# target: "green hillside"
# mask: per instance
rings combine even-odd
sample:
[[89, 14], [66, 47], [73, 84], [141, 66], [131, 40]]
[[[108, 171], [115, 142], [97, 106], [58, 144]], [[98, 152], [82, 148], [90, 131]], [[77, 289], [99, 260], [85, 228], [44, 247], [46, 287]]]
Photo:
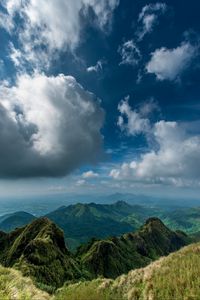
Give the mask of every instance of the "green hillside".
[[64, 281], [69, 281], [91, 279], [101, 276], [110, 278], [114, 278], [135, 268], [142, 267], [161, 256], [165, 255], [180, 248], [188, 243], [189, 239], [185, 234], [169, 230], [160, 220], [155, 218], [149, 219], [143, 227], [135, 233], [128, 233], [118, 237], [114, 237], [103, 240], [92, 240], [79, 248], [75, 255], [66, 248], [63, 233], [54, 223], [46, 218], [40, 218], [35, 220], [27, 226], [17, 229], [9, 233], [0, 232], [0, 263], [6, 267], [12, 267], [21, 270], [24, 276], [29, 276], [42, 288], [48, 291], [53, 291], [57, 288], [63, 285]]
[[24, 226], [36, 219], [34, 216], [26, 212], [16, 212], [11, 214], [10, 214], [0, 217], [0, 230], [7, 232], [14, 230], [16, 228]]
[[88, 241], [93, 237], [100, 238], [105, 238], [114, 235], [120, 235], [124, 233], [136, 230], [136, 227], [127, 223], [122, 221], [122, 219], [135, 210], [135, 207], [121, 201], [117, 202], [117, 203], [109, 205], [105, 205], [92, 203], [88, 204], [81, 204], [71, 205], [66, 207], [62, 207], [46, 215], [49, 219], [56, 223], [64, 232], [66, 241], [69, 248], [74, 249], [79, 245]]
[[82, 268], [88, 270], [92, 277], [102, 276], [110, 278], [114, 278], [123, 273], [127, 273], [129, 270], [147, 265], [152, 261], [160, 257], [168, 254], [179, 249], [183, 246], [189, 243], [189, 238], [184, 233], [178, 232], [173, 232], [169, 229], [157, 218], [152, 218], [147, 220], [144, 226], [135, 233], [131, 233], [125, 234], [120, 237], [114, 237], [104, 240], [95, 240], [91, 241], [86, 245], [81, 246], [77, 251], [77, 255], [80, 261]]
[[196, 243], [188, 246], [166, 257], [161, 258], [144, 268], [131, 271], [126, 275], [123, 275], [114, 280], [108, 279], [97, 279], [92, 281], [82, 282], [72, 285], [66, 286], [59, 290], [56, 294], [55, 300], [137, 300], [169, 300], [173, 299], [180, 300], [196, 300], [200, 299], [200, 244]]
[[[63, 206], [45, 216], [50, 219], [64, 231], [64, 235], [67, 246], [69, 249], [75, 251], [79, 245], [90, 241], [91, 238], [104, 239], [113, 236], [119, 236], [125, 233], [138, 230], [147, 219], [151, 217], [157, 217], [162, 220], [164, 224], [172, 230], [181, 230], [189, 234], [195, 235], [197, 241], [199, 240], [200, 216], [200, 208], [188, 208], [170, 209], [151, 206], [131, 205], [123, 201], [119, 201], [112, 204], [97, 204], [93, 203], [85, 204], [80, 203], [75, 205]], [[25, 212], [18, 212], [0, 217], [0, 230], [8, 232], [32, 222], [35, 218], [33, 215]]]
[[7, 267], [13, 267], [21, 270], [25, 276], [30, 276], [43, 286], [54, 288], [61, 286], [65, 281], [80, 277], [80, 273], [77, 265], [70, 252], [66, 249], [64, 240], [63, 233], [57, 226], [46, 218], [42, 218], [34, 221], [30, 224], [24, 227], [15, 230], [7, 234], [3, 232], [0, 232], [0, 263]]

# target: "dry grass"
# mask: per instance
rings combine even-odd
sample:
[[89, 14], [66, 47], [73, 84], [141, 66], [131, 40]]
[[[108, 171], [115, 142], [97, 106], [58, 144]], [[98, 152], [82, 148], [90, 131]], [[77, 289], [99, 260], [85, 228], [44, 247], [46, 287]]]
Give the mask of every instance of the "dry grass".
[[109, 288], [119, 295], [120, 295], [121, 299], [134, 300], [186, 300], [196, 300], [200, 299], [200, 244], [195, 244], [183, 248], [183, 249], [166, 257], [162, 258], [155, 262], [144, 268], [132, 271], [125, 275], [119, 277], [111, 284]]
[[0, 266], [0, 299], [3, 300], [49, 300], [50, 296], [46, 293], [36, 288], [31, 279], [22, 276], [20, 272], [13, 269], [7, 268]]
[[107, 279], [98, 279], [91, 281], [80, 282], [75, 284], [67, 285], [57, 291], [55, 295], [51, 296], [37, 289], [29, 278], [22, 277], [21, 273], [15, 270], [0, 267], [0, 299], [3, 300], [200, 300], [200, 243], [188, 246], [166, 257], [164, 257], [144, 268], [138, 269], [130, 272], [126, 275], [122, 275], [115, 280]]
[[200, 300], [200, 244], [195, 244], [186, 247], [175, 253], [169, 255], [160, 259], [146, 267], [129, 272], [127, 275], [122, 275], [115, 280], [105, 279], [100, 279], [67, 286], [61, 289], [55, 296], [55, 300]]

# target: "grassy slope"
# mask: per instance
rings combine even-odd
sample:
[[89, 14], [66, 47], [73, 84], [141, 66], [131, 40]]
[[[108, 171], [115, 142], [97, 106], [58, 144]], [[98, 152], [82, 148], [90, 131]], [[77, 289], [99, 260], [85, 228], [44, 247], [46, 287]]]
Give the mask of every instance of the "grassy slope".
[[195, 300], [200, 299], [200, 242], [183, 248], [179, 251], [162, 258], [156, 261], [144, 268], [131, 271], [126, 275], [122, 275], [115, 280], [107, 279], [98, 279], [91, 281], [66, 286], [59, 290], [55, 296], [55, 300], [126, 300], [167, 300], [171, 299], [182, 300]]
[[166, 257], [164, 257], [154, 262], [147, 267], [131, 271], [126, 275], [122, 275], [115, 280], [107, 279], [97, 279], [92, 281], [80, 282], [76, 284], [65, 286], [57, 291], [55, 296], [49, 296], [48, 294], [37, 289], [29, 278], [22, 277], [21, 273], [12, 269], [0, 267], [0, 299], [5, 300], [11, 300], [15, 299], [20, 300], [99, 300], [165, 300], [173, 299], [180, 300], [195, 300], [200, 299], [200, 242], [186, 247]]
[[0, 299], [3, 300], [15, 300], [13, 299], [20, 300], [49, 300], [50, 296], [46, 293], [36, 288], [31, 279], [22, 276], [20, 272], [16, 270], [0, 266]]

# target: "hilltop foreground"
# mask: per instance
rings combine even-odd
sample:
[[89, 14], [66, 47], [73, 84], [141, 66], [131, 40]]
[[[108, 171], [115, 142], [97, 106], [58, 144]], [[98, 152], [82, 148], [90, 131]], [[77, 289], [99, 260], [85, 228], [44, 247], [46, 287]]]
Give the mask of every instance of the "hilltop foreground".
[[50, 295], [42, 291], [35, 287], [31, 279], [22, 276], [19, 271], [8, 268], [0, 267], [0, 300], [63, 300], [162, 300], [195, 300], [200, 299], [200, 243], [187, 246], [176, 252], [160, 259], [152, 263], [146, 267], [131, 271], [126, 275], [120, 276], [114, 280], [110, 279], [96, 279], [92, 281], [79, 282], [75, 284], [67, 285], [57, 291], [54, 295]]
[[38, 289], [33, 283], [31, 279], [27, 277], [23, 277], [19, 271], [9, 268], [7, 268], [0, 266], [0, 299], [3, 300], [35, 300], [50, 300], [51, 296], [47, 293]]
[[131, 271], [127, 275], [123, 275], [114, 280], [110, 279], [97, 279], [89, 282], [82, 282], [64, 287], [58, 291], [55, 297], [56, 300], [162, 300], [167, 300], [171, 299], [178, 300], [195, 300], [200, 299], [200, 243], [187, 246], [176, 252], [160, 259], [152, 263], [146, 267]]

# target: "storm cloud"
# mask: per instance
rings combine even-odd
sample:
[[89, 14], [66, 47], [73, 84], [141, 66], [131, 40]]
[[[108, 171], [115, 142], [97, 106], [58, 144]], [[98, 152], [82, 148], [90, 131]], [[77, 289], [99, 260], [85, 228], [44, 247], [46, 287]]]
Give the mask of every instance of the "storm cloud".
[[33, 76], [25, 75], [19, 76], [15, 85], [11, 86], [5, 83], [1, 83], [0, 99], [0, 178], [30, 177], [43, 176], [47, 177], [52, 176], [64, 176], [83, 164], [94, 162], [101, 152], [102, 140], [102, 136], [100, 132], [104, 119], [104, 112], [100, 105], [100, 101], [91, 93], [87, 91], [71, 76], [65, 76], [61, 74], [55, 77], [48, 77], [43, 74], [34, 74]]

